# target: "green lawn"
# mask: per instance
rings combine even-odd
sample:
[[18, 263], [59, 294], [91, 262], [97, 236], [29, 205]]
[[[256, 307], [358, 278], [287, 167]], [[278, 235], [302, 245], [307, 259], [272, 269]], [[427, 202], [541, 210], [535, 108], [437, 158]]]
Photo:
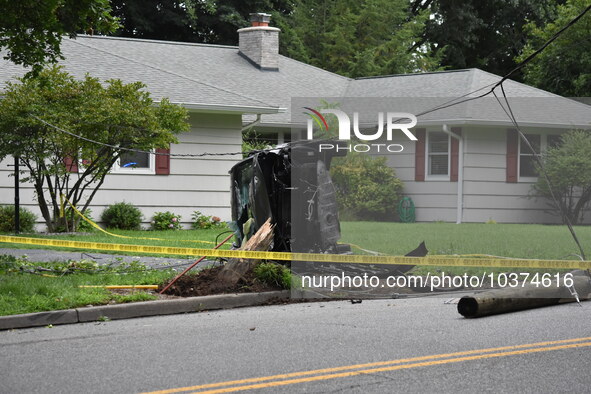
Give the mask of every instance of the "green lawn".
[[[126, 295], [116, 294], [103, 288], [80, 288], [81, 285], [160, 285], [177, 273], [171, 270], [159, 270], [149, 269], [139, 264], [133, 264], [119, 267], [101, 268], [89, 261], [77, 262], [75, 270], [67, 263], [36, 263], [9, 256], [0, 256], [0, 316], [81, 307], [88, 305], [99, 305], [111, 302], [125, 302], [142, 301], [156, 299], [154, 295], [138, 290]], [[38, 270], [39, 267], [57, 271], [55, 272]]]
[[[452, 254], [488, 254], [508, 257], [550, 259], [576, 259], [577, 248], [565, 226], [494, 224], [417, 223], [413, 224], [362, 222], [342, 222], [342, 242], [355, 244], [363, 248], [391, 255], [402, 255], [415, 248], [421, 241], [425, 241], [431, 255]], [[141, 266], [116, 268], [101, 272], [96, 270], [84, 271], [49, 277], [23, 272], [21, 266], [28, 270], [38, 267], [63, 268], [65, 263], [51, 264], [31, 263], [10, 257], [0, 256], [0, 316], [4, 315], [71, 308], [115, 302], [126, 302], [153, 299], [155, 296], [139, 291], [130, 295], [118, 295], [103, 289], [81, 289], [80, 285], [133, 284], [160, 284], [175, 275], [174, 271], [143, 270]], [[213, 245], [185, 242], [189, 240], [202, 240], [213, 242], [223, 229], [162, 231], [115, 231], [124, 236], [162, 238], [166, 241], [117, 238], [99, 232], [86, 235], [72, 235], [52, 236], [49, 238], [112, 243], [155, 245], [182, 247], [213, 247]], [[591, 255], [591, 226], [578, 226], [576, 231], [582, 244], [587, 248], [586, 253]], [[473, 268], [466, 270], [461, 267], [439, 267], [449, 273], [479, 272], [484, 269]], [[412, 272], [422, 274], [437, 267], [417, 267]], [[14, 247], [29, 248], [29, 245], [0, 244], [0, 255], [3, 247]], [[26, 236], [48, 237], [38, 234]]]
[[[430, 254], [488, 254], [508, 257], [550, 259], [577, 259], [578, 249], [566, 226], [506, 224], [488, 224], [416, 223], [409, 224], [399, 223], [352, 222], [342, 222], [342, 243], [351, 242], [364, 248], [392, 255], [402, 255], [415, 248], [421, 241], [425, 241]], [[587, 260], [591, 259], [591, 226], [577, 226], [575, 229], [581, 243], [585, 249]]]
[[[219, 235], [229, 230], [226, 228], [216, 228], [214, 229], [170, 231], [142, 231], [120, 230], [109, 230], [109, 232], [131, 238], [124, 238], [112, 236], [98, 231], [77, 235], [55, 235], [49, 236], [41, 234], [21, 234], [26, 237], [57, 239], [88, 242], [112, 243], [125, 244], [178, 247], [203, 248], [214, 248], [217, 235], [220, 243], [229, 234]], [[48, 249], [44, 246], [40, 246], [21, 244], [0, 243], [0, 254], [2, 248], [37, 249]], [[51, 248], [53, 249], [75, 251], [84, 251], [84, 250], [69, 248]], [[229, 249], [232, 243], [231, 239], [220, 249]], [[126, 254], [122, 252], [114, 252], [104, 251], [104, 253]], [[146, 238], [159, 238], [163, 240], [144, 239]], [[169, 256], [178, 258], [180, 256]], [[133, 255], [138, 255], [138, 253], [133, 253]]]
[[[415, 223], [411, 224], [378, 222], [342, 222], [342, 242], [356, 244], [363, 248], [391, 255], [402, 255], [415, 248], [421, 241], [425, 241], [430, 254], [487, 254], [510, 257], [550, 259], [577, 259], [578, 250], [566, 226], [505, 224], [489, 224]], [[35, 237], [96, 242], [161, 246], [212, 248], [217, 236], [226, 229], [208, 229], [204, 230], [161, 231], [134, 231], [112, 230], [113, 233], [135, 238], [131, 239], [114, 237], [100, 232], [95, 232], [88, 235], [64, 235], [46, 236], [39, 234], [25, 235]], [[581, 243], [586, 249], [587, 258], [591, 260], [591, 226], [579, 226], [575, 228]], [[0, 252], [2, 247], [21, 248], [34, 248], [34, 246], [26, 245], [0, 243]], [[141, 239], [143, 237], [166, 239], [163, 241]], [[228, 249], [231, 245], [231, 241], [221, 248]], [[210, 243], [191, 242], [200, 240]], [[220, 241], [228, 234], [219, 237]]]

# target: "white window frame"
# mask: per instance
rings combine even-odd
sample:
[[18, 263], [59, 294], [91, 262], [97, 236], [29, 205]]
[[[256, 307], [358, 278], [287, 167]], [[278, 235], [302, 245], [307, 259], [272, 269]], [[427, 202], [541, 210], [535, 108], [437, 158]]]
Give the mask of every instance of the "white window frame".
[[[540, 135], [540, 154], [543, 154], [546, 150], [548, 146], [548, 135], [555, 135], [560, 136], [564, 133], [559, 132], [555, 130], [544, 132], [537, 131], [533, 132], [524, 132], [525, 135]], [[530, 183], [538, 181], [538, 177], [531, 177], [521, 176], [521, 157], [522, 155], [521, 150], [523, 142], [522, 138], [518, 134], [518, 148], [517, 146], [518, 158], [517, 173], [519, 182]], [[525, 155], [531, 155], [530, 153]]]
[[[432, 130], [426, 132], [425, 151], [425, 180], [436, 181], [450, 181], [451, 163], [451, 136], [443, 131], [441, 130]], [[430, 154], [429, 143], [431, 134], [436, 132], [446, 134], [448, 139], [448, 149], [447, 153], [448, 159], [448, 173], [445, 175], [434, 175], [430, 174], [430, 166], [429, 160]], [[434, 155], [444, 155], [442, 153]]]
[[[112, 173], [121, 174], [136, 174], [151, 175], [155, 175], [156, 171], [155, 166], [155, 154], [148, 154], [149, 164], [149, 168], [144, 168], [122, 167], [121, 168], [119, 158], [112, 167]], [[149, 152], [154, 152], [154, 149]]]

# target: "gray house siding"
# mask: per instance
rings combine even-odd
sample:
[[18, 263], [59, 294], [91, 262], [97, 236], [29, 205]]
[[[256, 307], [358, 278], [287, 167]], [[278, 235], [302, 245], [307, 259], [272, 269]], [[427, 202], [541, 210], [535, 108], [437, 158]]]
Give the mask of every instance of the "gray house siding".
[[[126, 201], [140, 208], [144, 216], [144, 227], [148, 227], [154, 213], [160, 211], [171, 211], [182, 216], [182, 222], [185, 227], [190, 227], [191, 215], [193, 211], [198, 210], [207, 215], [215, 215], [225, 220], [230, 220], [230, 180], [228, 172], [233, 165], [241, 159], [241, 155], [234, 156], [208, 156], [201, 158], [170, 157], [170, 175], [136, 174], [111, 173], [107, 177], [103, 185], [93, 200], [91, 207], [93, 218], [97, 220], [104, 209], [112, 203]], [[179, 143], [171, 145], [171, 154], [190, 154], [240, 152], [242, 142], [241, 131], [241, 116], [224, 114], [219, 115], [192, 113], [190, 116], [191, 130], [178, 136]], [[0, 204], [14, 204], [14, 178], [7, 176], [13, 171], [7, 164], [12, 164], [12, 160], [5, 160], [0, 165]], [[21, 184], [21, 205], [30, 209], [42, 218], [36, 206], [34, 192], [30, 184]], [[44, 224], [40, 222], [37, 229], [44, 230]]]
[[[464, 182], [462, 222], [483, 222], [494, 220], [500, 223], [560, 223], [559, 217], [548, 212], [548, 205], [545, 199], [529, 198], [532, 180], [520, 180], [516, 183], [506, 183], [506, 160], [507, 140], [505, 127], [488, 127], [462, 126], [462, 132], [464, 139]], [[407, 140], [400, 139], [392, 142], [404, 145], [403, 153], [388, 155], [388, 164], [396, 170], [397, 175], [405, 184], [403, 193], [413, 199], [416, 209], [416, 220], [420, 222], [442, 221], [455, 222], [457, 218], [457, 183], [446, 180], [435, 180], [415, 181], [415, 143]], [[527, 129], [523, 132], [532, 133], [559, 134], [564, 131], [554, 130]], [[428, 127], [427, 131], [439, 131], [440, 127]], [[591, 218], [587, 217], [585, 223], [589, 223]]]

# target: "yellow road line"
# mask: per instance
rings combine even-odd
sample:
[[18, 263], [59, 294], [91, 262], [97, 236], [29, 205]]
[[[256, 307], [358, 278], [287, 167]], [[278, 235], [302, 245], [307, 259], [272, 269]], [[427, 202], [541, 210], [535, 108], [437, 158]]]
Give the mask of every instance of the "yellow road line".
[[[323, 374], [351, 370], [363, 368], [385, 366], [404, 363], [471, 355], [481, 353], [487, 353], [527, 348], [536, 347], [539, 349], [551, 349], [546, 347], [538, 348], [544, 346], [573, 343], [574, 342], [591, 341], [591, 337], [580, 338], [552, 341], [547, 341], [535, 343], [473, 350], [458, 352], [409, 358], [394, 360], [345, 366], [305, 371], [261, 377], [206, 384], [201, 385], [177, 388], [154, 391], [142, 394], [167, 394], [197, 390], [227, 386], [233, 386], [241, 384], [253, 383], [311, 375]], [[288, 384], [299, 383], [300, 379], [293, 379], [298, 381]], [[348, 372], [349, 373], [359, 374], [359, 371]], [[591, 346], [590, 342], [584, 346]], [[505, 352], [494, 354], [507, 354]], [[264, 383], [267, 384], [272, 384], [277, 382]], [[251, 386], [240, 386], [239, 388], [246, 387]], [[324, 376], [334, 376], [332, 375], [321, 375]], [[393, 368], [398, 370], [398, 366]], [[405, 364], [418, 366], [414, 364]]]
[[369, 374], [399, 370], [461, 362], [466, 361], [485, 359], [491, 358], [542, 352], [591, 346], [591, 342], [581, 343], [548, 347], [537, 348], [479, 355], [424, 362], [371, 369], [365, 370], [346, 372], [328, 375], [324, 375], [295, 379], [273, 382], [226, 388], [204, 391], [199, 391], [200, 394], [211, 394], [226, 393], [254, 389], [282, 386], [293, 384], [310, 382], [340, 378], [351, 377], [365, 374]]

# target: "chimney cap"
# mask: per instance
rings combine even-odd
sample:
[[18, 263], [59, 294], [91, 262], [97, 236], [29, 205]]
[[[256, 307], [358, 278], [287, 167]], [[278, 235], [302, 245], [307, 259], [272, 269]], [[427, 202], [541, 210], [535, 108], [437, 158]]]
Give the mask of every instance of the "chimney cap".
[[250, 13], [250, 20], [252, 24], [253, 27], [258, 26], [268, 26], [271, 18], [271, 14], [265, 13]]

